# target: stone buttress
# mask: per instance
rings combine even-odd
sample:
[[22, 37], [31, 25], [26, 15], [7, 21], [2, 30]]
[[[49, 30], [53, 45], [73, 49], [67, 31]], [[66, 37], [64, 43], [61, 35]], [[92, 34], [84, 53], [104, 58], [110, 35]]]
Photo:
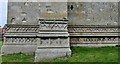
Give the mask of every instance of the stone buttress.
[[39, 36], [37, 44], [37, 50], [35, 52], [35, 61], [42, 61], [48, 59], [62, 57], [67, 57], [71, 56], [71, 52], [70, 47], [69, 36], [68, 38], [69, 34], [67, 28], [68, 24], [68, 20], [60, 19], [55, 19], [57, 20], [51, 19], [48, 20], [44, 19], [40, 19], [40, 26], [39, 30], [40, 29], [38, 33], [38, 38]]

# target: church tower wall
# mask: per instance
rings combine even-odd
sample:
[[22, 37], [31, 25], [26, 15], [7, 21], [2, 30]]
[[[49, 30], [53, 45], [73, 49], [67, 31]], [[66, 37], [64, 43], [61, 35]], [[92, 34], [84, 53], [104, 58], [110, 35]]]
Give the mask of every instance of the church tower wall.
[[2, 54], [24, 53], [34, 53], [37, 48], [38, 36], [37, 36], [39, 31], [40, 19], [58, 19], [56, 20], [63, 19], [68, 19], [68, 26], [67, 30], [69, 34], [69, 41], [71, 46], [109, 46], [113, 46], [117, 45], [120, 38], [118, 36], [119, 31], [118, 30], [119, 26], [118, 25], [118, 2], [68, 2], [67, 4], [62, 2], [52, 3], [52, 4], [44, 2], [9, 2], [8, 5], [8, 18], [7, 23], [5, 27], [6, 28], [6, 32], [4, 35], [4, 44], [2, 47]]

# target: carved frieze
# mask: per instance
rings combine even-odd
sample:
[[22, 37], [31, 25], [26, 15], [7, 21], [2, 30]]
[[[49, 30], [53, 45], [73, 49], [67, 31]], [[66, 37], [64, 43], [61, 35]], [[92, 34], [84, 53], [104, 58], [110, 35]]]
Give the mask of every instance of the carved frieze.
[[37, 43], [37, 38], [5, 38], [5, 43], [3, 44], [8, 45], [36, 45], [37, 44], [36, 41]]
[[57, 19], [59, 20], [40, 20], [40, 29], [39, 27], [41, 33], [42, 32], [47, 32], [45, 31], [50, 32], [66, 32], [67, 30], [68, 25], [67, 24], [66, 20], [61, 20]]
[[113, 26], [99, 25], [69, 25], [68, 27], [68, 31], [71, 37], [72, 36], [118, 36], [119, 30], [118, 31], [119, 26]]
[[116, 37], [104, 37], [98, 38], [100, 37], [96, 38], [98, 37], [94, 38], [90, 37], [92, 38], [88, 38], [84, 37], [85, 38], [78, 37], [74, 38], [76, 37], [71, 38], [73, 37], [70, 38], [70, 43], [77, 43], [75, 44], [79, 43], [77, 44], [88, 43], [92, 43], [90, 44], [95, 43], [99, 43], [97, 44], [104, 43], [116, 43], [117, 44], [119, 42], [120, 38]]
[[68, 38], [40, 38], [40, 41], [38, 45], [40, 46], [38, 47], [68, 47], [69, 45], [70, 44], [66, 42], [68, 42]]
[[38, 28], [29, 27], [25, 28], [21, 27], [17, 28], [11, 28], [13, 27], [9, 28], [8, 27], [7, 32], [37, 32], [38, 30]]
[[75, 33], [88, 32], [118, 32], [118, 28], [99, 28], [93, 27], [95, 28], [88, 27], [84, 28], [84, 27], [79, 28], [81, 27], [77, 28], [71, 27], [73, 28], [68, 28], [68, 31], [71, 33]]

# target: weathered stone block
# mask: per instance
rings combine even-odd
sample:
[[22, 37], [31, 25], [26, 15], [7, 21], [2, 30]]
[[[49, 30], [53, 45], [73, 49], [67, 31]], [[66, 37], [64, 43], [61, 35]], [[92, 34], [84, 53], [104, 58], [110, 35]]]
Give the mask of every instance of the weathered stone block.
[[70, 48], [59, 48], [55, 47], [57, 48], [49, 48], [37, 49], [38, 50], [34, 53], [36, 53], [35, 56], [35, 62], [42, 61], [46, 61], [50, 59], [53, 59], [61, 57], [70, 57], [71, 56], [71, 52]]
[[22, 53], [29, 53], [27, 54], [34, 53], [36, 51], [37, 47], [37, 45], [3, 45], [1, 49], [2, 56], [3, 55], [9, 54]]
[[42, 61], [46, 61], [46, 59], [52, 59], [56, 58], [63, 57], [71, 56], [70, 44], [68, 34], [69, 36], [67, 29], [67, 25], [68, 25], [67, 21], [69, 20], [61, 19], [51, 19], [53, 20], [45, 19], [40, 19], [40, 28], [39, 28], [40, 30], [37, 36], [39, 37], [38, 40], [37, 45], [37, 49], [35, 53], [35, 61], [37, 62]]

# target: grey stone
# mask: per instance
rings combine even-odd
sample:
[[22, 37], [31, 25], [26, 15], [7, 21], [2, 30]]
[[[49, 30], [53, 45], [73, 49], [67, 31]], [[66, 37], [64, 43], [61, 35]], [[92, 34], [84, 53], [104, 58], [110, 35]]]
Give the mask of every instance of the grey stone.
[[11, 54], [19, 53], [23, 53], [28, 54], [26, 53], [30, 54], [28, 53], [34, 53], [36, 51], [37, 47], [37, 45], [3, 45], [1, 49], [1, 51], [2, 55]]
[[35, 62], [41, 61], [45, 61], [51, 59], [53, 59], [61, 57], [70, 57], [71, 56], [71, 52], [70, 48], [59, 48], [55, 47], [57, 48], [49, 48], [37, 49], [38, 50], [34, 53], [36, 53], [35, 58]]

